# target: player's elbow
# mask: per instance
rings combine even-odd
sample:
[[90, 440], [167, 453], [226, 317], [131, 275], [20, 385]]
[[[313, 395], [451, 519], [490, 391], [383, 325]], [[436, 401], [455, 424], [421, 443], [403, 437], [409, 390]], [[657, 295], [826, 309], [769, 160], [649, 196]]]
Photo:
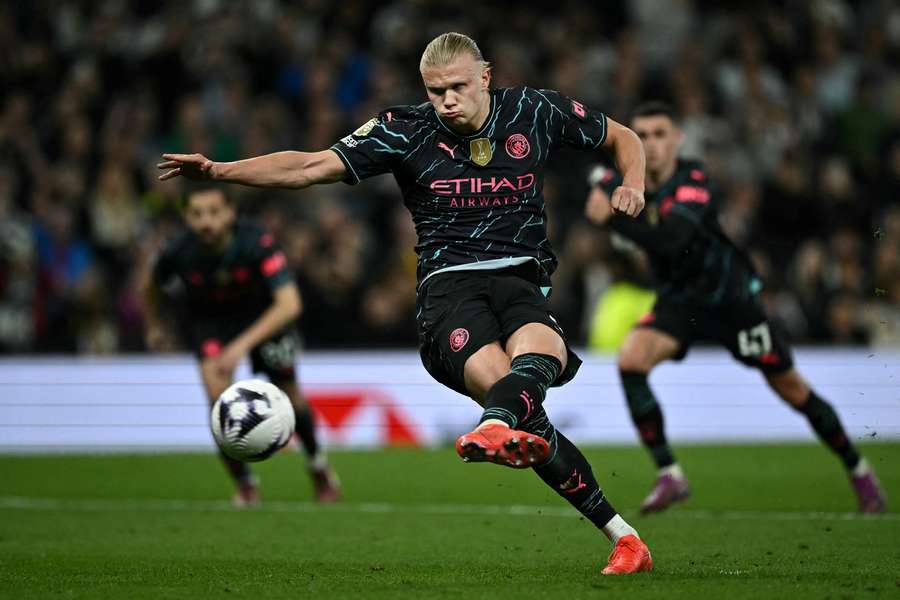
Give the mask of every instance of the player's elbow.
[[329, 184], [342, 181], [346, 175], [346, 168], [344, 164], [334, 151], [329, 150], [319, 152], [302, 154], [302, 168], [298, 170], [297, 176], [300, 180], [300, 187], [306, 187], [317, 184]]
[[643, 145], [638, 135], [628, 127], [610, 119], [608, 122], [608, 132], [606, 141], [606, 145], [613, 149], [628, 148], [635, 150], [643, 154]]
[[343, 179], [343, 175], [334, 171], [333, 169], [329, 169], [327, 165], [323, 165], [317, 164], [317, 165], [305, 168], [298, 174], [299, 184], [297, 187], [303, 188], [318, 184], [329, 184], [338, 182]]
[[302, 302], [299, 297], [294, 298], [289, 307], [288, 313], [292, 321], [299, 318], [302, 312]]
[[312, 178], [308, 173], [301, 171], [302, 172], [292, 173], [288, 187], [295, 189], [302, 189], [310, 186], [315, 183]]
[[276, 301], [282, 314], [289, 320], [294, 320], [298, 318], [302, 311], [302, 301], [298, 290], [295, 285], [289, 284], [285, 288]]
[[629, 149], [633, 152], [642, 156], [644, 155], [643, 145], [639, 136], [634, 131], [629, 128], [624, 126], [619, 126], [617, 133], [617, 138], [614, 142], [616, 146]]
[[305, 188], [321, 182], [322, 176], [320, 167], [313, 161], [309, 160], [305, 160], [298, 168], [294, 169], [291, 175], [292, 183], [292, 187], [299, 188]]

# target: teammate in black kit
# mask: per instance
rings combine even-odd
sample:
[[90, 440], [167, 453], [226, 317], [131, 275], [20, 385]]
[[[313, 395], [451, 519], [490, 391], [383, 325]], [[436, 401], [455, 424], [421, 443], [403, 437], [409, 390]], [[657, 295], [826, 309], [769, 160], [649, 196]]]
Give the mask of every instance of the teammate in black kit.
[[[317, 499], [328, 503], [339, 498], [339, 485], [316, 439], [313, 414], [300, 392], [295, 376], [296, 336], [293, 327], [301, 308], [300, 296], [282, 253], [271, 235], [251, 223], [236, 219], [235, 210], [221, 189], [208, 187], [197, 189], [188, 195], [184, 215], [187, 227], [161, 251], [146, 284], [148, 347], [157, 350], [166, 334], [159, 308], [160, 294], [170, 285], [180, 285], [187, 310], [186, 341], [198, 357], [201, 375], [210, 405], [231, 384], [235, 367], [242, 357], [249, 353], [253, 372], [262, 373], [287, 394], [294, 406], [297, 433], [307, 455]], [[234, 503], [238, 506], [251, 506], [259, 503], [258, 483], [245, 463], [220, 454], [236, 485]]]
[[630, 412], [641, 438], [660, 470], [654, 488], [641, 505], [642, 513], [660, 511], [689, 496], [689, 485], [666, 440], [661, 410], [646, 380], [651, 370], [664, 359], [682, 360], [694, 340], [714, 340], [727, 348], [738, 361], [760, 370], [771, 388], [786, 402], [806, 417], [822, 441], [838, 454], [848, 471], [862, 512], [884, 512], [885, 496], [870, 465], [859, 454], [847, 436], [832, 406], [817, 395], [794, 368], [790, 349], [781, 330], [766, 317], [757, 295], [763, 286], [748, 257], [725, 236], [719, 224], [715, 205], [716, 197], [701, 163], [676, 157], [682, 137], [673, 110], [665, 103], [651, 102], [636, 108], [630, 125], [643, 141], [647, 168], [646, 209], [639, 219], [623, 219], [610, 209], [609, 195], [621, 179], [615, 171], [599, 167], [592, 172], [592, 188], [586, 209], [588, 217], [596, 223], [604, 223], [645, 250], [654, 269], [658, 298], [652, 311], [628, 334], [618, 356], [618, 368]]
[[547, 237], [542, 189], [544, 166], [553, 149], [563, 146], [612, 152], [625, 177], [623, 184], [612, 193], [612, 207], [633, 218], [643, 207], [644, 160], [639, 139], [626, 128], [558, 92], [524, 87], [490, 90], [491, 71], [473, 40], [461, 34], [447, 33], [433, 40], [423, 52], [420, 69], [430, 103], [387, 109], [324, 152], [282, 152], [230, 163], [216, 163], [201, 155], [164, 155], [162, 180], [180, 175], [261, 186], [303, 188], [315, 183], [350, 182], [392, 171], [414, 220], [418, 235], [418, 296], [417, 317], [421, 358], [430, 374], [445, 385], [478, 401], [485, 409], [479, 427], [457, 440], [457, 451], [466, 461], [488, 461], [516, 468], [530, 468], [607, 535], [616, 546], [603, 573], [618, 574], [649, 570], [653, 564], [646, 546], [606, 500], [583, 454], [551, 424], [542, 405], [547, 388], [570, 381], [580, 364], [549, 311], [546, 297], [556, 261]]

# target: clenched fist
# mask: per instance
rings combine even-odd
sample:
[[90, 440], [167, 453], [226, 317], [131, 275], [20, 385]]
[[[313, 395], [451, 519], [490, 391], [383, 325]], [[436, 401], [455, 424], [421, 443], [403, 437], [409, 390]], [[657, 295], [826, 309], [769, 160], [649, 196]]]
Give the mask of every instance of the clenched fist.
[[611, 207], [614, 211], [622, 213], [631, 217], [635, 217], [641, 212], [644, 207], [645, 203], [643, 191], [633, 188], [625, 186], [619, 186], [613, 192], [610, 202]]

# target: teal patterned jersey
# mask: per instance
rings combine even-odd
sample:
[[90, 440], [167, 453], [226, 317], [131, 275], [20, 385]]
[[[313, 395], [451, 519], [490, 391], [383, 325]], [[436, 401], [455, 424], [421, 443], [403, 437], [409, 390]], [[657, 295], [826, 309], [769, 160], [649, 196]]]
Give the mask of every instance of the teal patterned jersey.
[[349, 184], [380, 174], [392, 172], [416, 226], [419, 282], [440, 271], [468, 269], [495, 269], [510, 265], [531, 265], [536, 282], [546, 286], [558, 263], [548, 238], [543, 188], [545, 163], [557, 147], [598, 150], [607, 137], [607, 117], [555, 91], [520, 87], [491, 90], [491, 110], [481, 129], [470, 135], [460, 135], [443, 124], [430, 104], [389, 108], [331, 147], [346, 165]]

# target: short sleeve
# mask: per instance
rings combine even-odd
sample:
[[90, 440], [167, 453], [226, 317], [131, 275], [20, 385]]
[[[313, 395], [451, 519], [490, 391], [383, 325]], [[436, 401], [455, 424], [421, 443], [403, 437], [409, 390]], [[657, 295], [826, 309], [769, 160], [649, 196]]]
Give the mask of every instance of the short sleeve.
[[280, 287], [291, 282], [293, 278], [287, 264], [287, 260], [284, 253], [275, 241], [273, 236], [268, 233], [263, 233], [257, 238], [258, 266], [260, 275], [266, 282], [270, 290], [274, 291]]
[[605, 141], [607, 134], [607, 119], [604, 113], [589, 108], [580, 102], [567, 97], [553, 90], [540, 90], [541, 94], [549, 101], [562, 117], [562, 121], [556, 132], [556, 144], [562, 146], [585, 150], [599, 149]]
[[395, 119], [391, 111], [385, 111], [368, 121], [353, 132], [340, 140], [331, 147], [344, 163], [348, 172], [346, 183], [353, 185], [364, 179], [389, 172], [404, 158], [409, 150], [408, 122]]

